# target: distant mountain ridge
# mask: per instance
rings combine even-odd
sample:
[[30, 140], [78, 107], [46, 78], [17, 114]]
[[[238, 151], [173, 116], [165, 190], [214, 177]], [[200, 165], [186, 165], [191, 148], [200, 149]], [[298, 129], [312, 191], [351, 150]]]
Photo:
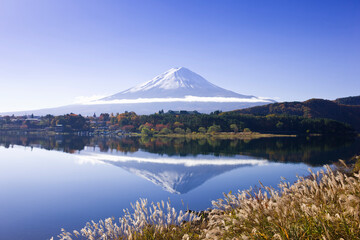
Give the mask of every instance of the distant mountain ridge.
[[[312, 99], [302, 102], [289, 102], [275, 103], [262, 106], [257, 106], [249, 108], [232, 111], [243, 114], [250, 114], [260, 116], [265, 116], [270, 114], [283, 115], [289, 115], [302, 116], [308, 118], [326, 118], [331, 119], [350, 124], [352, 126], [358, 131], [360, 131], [360, 105], [350, 105], [340, 104], [337, 102], [346, 102], [348, 98], [342, 98], [343, 100], [338, 99], [334, 101], [327, 100], [321, 99]], [[360, 97], [352, 97], [351, 100], [355, 100]]]

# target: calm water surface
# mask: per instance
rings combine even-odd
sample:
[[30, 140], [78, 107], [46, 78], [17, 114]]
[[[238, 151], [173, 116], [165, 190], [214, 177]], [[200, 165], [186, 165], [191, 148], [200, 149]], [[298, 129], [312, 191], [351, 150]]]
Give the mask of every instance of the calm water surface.
[[276, 187], [283, 176], [290, 182], [296, 181], [296, 175], [307, 175], [309, 167], [317, 171], [325, 164], [330, 164], [340, 158], [345, 160], [360, 152], [360, 139], [303, 138], [282, 138], [260, 139], [248, 141], [238, 140], [205, 140], [130, 138], [77, 137], [53, 136], [54, 137], [0, 135], [0, 239], [47, 239], [58, 234], [63, 226], [67, 230], [80, 229], [89, 220], [97, 221], [110, 216], [121, 217], [123, 208], [130, 208], [130, 203], [142, 198], [147, 198], [150, 202], [170, 199], [173, 206], [177, 209], [203, 210], [211, 206], [211, 201], [222, 197], [222, 193], [257, 186], [259, 180], [264, 184]]

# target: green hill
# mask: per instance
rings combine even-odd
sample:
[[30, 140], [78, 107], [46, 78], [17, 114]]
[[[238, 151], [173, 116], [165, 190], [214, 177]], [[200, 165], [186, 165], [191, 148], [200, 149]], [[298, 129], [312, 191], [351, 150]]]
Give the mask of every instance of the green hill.
[[[338, 104], [337, 100], [333, 101], [321, 99], [312, 99], [302, 102], [287, 102], [270, 104], [261, 106], [238, 110], [232, 111], [234, 112], [244, 114], [249, 114], [257, 116], [264, 116], [273, 114], [278, 115], [291, 115], [300, 116], [308, 118], [324, 118], [331, 119], [350, 124], [354, 128], [358, 131], [360, 131], [360, 106], [352, 105]], [[356, 102], [356, 97], [350, 97], [352, 98], [351, 102]], [[340, 102], [345, 102], [345, 100], [340, 100]], [[341, 98], [344, 99], [349, 99], [347, 98]]]

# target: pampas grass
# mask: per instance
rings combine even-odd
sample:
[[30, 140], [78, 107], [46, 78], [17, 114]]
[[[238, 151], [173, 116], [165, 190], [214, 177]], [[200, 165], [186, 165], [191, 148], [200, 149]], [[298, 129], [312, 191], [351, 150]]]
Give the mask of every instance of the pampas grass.
[[282, 182], [279, 186], [280, 190], [277, 191], [271, 188], [262, 186], [262, 188], [256, 191], [241, 191], [236, 194], [225, 194], [224, 199], [212, 202], [215, 207], [222, 210], [224, 214], [221, 218], [214, 218], [209, 221], [209, 228], [204, 230], [203, 238], [215, 239], [219, 230], [223, 239], [338, 239], [360, 239], [360, 223], [359, 218], [360, 196], [360, 176], [358, 172], [352, 176], [348, 176], [340, 172], [333, 172], [328, 165], [325, 172], [322, 170], [316, 173], [312, 173], [309, 178], [299, 177], [297, 182], [293, 184]]
[[127, 209], [123, 210], [125, 215], [116, 222], [114, 218], [108, 218], [103, 221], [96, 223], [94, 221], [86, 223], [86, 226], [79, 231], [74, 230], [72, 233], [68, 232], [63, 229], [61, 233], [58, 237], [62, 240], [83, 239], [95, 240], [96, 239], [102, 240], [117, 239], [160, 239], [160, 238], [153, 238], [160, 234], [164, 235], [166, 231], [178, 232], [182, 231], [181, 226], [185, 227], [183, 223], [192, 222], [197, 218], [194, 213], [180, 211], [179, 213], [173, 208], [171, 206], [169, 201], [165, 203], [164, 201], [148, 204], [147, 199], [141, 199], [134, 204], [131, 204], [132, 208], [131, 212]]
[[224, 198], [212, 202], [214, 208], [200, 213], [178, 212], [170, 206], [170, 202], [153, 203], [149, 205], [146, 199], [141, 199], [132, 205], [133, 211], [124, 210], [124, 216], [116, 224], [112, 217], [98, 223], [93, 222], [89, 223], [79, 232], [75, 231], [71, 233], [64, 230], [58, 237], [63, 240], [84, 239], [94, 240], [99, 239], [103, 240], [114, 239], [360, 239], [360, 219], [359, 215], [360, 199], [360, 173], [346, 174], [339, 171], [333, 171], [328, 165], [325, 169], [312, 174], [308, 178], [301, 177], [293, 184], [283, 181], [279, 185], [279, 190], [261, 185], [260, 189], [255, 190], [251, 189], [234, 193], [224, 194]]

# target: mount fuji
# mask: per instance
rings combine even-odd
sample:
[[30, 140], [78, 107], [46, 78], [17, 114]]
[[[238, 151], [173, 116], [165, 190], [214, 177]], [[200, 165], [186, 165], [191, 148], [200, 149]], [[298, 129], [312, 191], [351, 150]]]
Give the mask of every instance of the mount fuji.
[[223, 97], [246, 98], [254, 98], [254, 96], [249, 96], [243, 95], [224, 89], [213, 84], [208, 81], [201, 76], [183, 67], [178, 68], [173, 68], [157, 76], [151, 80], [121, 92], [105, 98], [102, 100], [128, 99], [145, 98], [183, 98], [187, 96], [210, 97]]
[[72, 112], [77, 114], [90, 115], [104, 113], [114, 113], [128, 111], [133, 111], [139, 114], [150, 114], [162, 110], [166, 111], [170, 110], [177, 111], [183, 110], [192, 111], [196, 111], [204, 113], [209, 113], [217, 110], [226, 111], [273, 103], [276, 101], [269, 99], [264, 99], [249, 95], [243, 95], [217, 86], [211, 83], [199, 75], [184, 67], [173, 68], [157, 76], [151, 80], [126, 90], [104, 98], [79, 104], [74, 104], [61, 107], [29, 111], [2, 113], [0, 115], [10, 114], [21, 115], [27, 114], [44, 115], [49, 114], [58, 115]]

